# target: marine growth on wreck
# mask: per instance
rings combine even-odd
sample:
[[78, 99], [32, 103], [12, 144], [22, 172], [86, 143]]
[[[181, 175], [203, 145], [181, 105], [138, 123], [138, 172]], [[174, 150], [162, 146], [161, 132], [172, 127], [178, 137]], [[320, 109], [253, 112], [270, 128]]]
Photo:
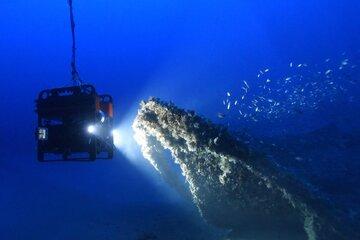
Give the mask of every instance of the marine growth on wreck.
[[[327, 205], [307, 190], [305, 186], [296, 181], [292, 177], [278, 169], [263, 155], [249, 148], [235, 138], [224, 127], [217, 125], [193, 112], [180, 109], [171, 103], [167, 103], [155, 98], [141, 102], [133, 127], [135, 138], [139, 145], [144, 156], [164, 178], [167, 182], [178, 190], [190, 193], [193, 201], [206, 221], [220, 228], [231, 229], [246, 235], [256, 237], [258, 232], [265, 233], [267, 239], [307, 239], [311, 240], [320, 239], [349, 239], [354, 236], [351, 230], [346, 228]], [[185, 178], [187, 187], [177, 180], [165, 152], [170, 151], [173, 160], [180, 168]]]

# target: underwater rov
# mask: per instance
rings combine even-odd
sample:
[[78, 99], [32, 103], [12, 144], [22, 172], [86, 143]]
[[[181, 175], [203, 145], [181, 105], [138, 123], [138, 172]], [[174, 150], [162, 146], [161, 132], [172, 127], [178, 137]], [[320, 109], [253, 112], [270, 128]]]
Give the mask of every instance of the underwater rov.
[[72, 154], [87, 153], [89, 157], [83, 159], [96, 160], [101, 153], [107, 153], [107, 158], [112, 160], [114, 152], [114, 137], [118, 138], [118, 134], [113, 129], [113, 98], [109, 95], [99, 95], [93, 86], [88, 84], [84, 84], [79, 75], [76, 65], [76, 53], [75, 26], [73, 10], [73, 0], [68, 0], [69, 7], [72, 38], [72, 48], [71, 71], [73, 86], [69, 87], [56, 88], [44, 90], [40, 92], [36, 101], [36, 112], [38, 116], [38, 125], [36, 129], [37, 151], [37, 157], [38, 161], [45, 161], [45, 154], [62, 154], [62, 160], [79, 159], [79, 157], [74, 158]]
[[45, 153], [62, 154], [63, 160], [67, 160], [72, 153], [88, 153], [88, 159], [95, 160], [100, 153], [107, 152], [107, 158], [112, 159], [114, 154], [113, 123], [113, 98], [109, 95], [97, 95], [95, 88], [91, 85], [77, 86], [51, 89], [41, 91], [36, 102], [36, 111], [38, 115], [38, 125], [36, 133], [37, 143], [37, 157], [39, 161], [44, 161]]

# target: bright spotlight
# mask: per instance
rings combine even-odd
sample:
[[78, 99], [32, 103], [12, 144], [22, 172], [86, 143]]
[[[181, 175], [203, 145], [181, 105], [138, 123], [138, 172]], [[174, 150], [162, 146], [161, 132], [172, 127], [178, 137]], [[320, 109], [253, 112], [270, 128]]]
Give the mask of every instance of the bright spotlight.
[[88, 133], [93, 134], [95, 133], [96, 129], [94, 125], [89, 125], [87, 128]]
[[120, 133], [118, 129], [113, 129], [112, 131], [113, 141], [114, 139], [114, 144], [118, 149], [121, 145], [121, 138]]

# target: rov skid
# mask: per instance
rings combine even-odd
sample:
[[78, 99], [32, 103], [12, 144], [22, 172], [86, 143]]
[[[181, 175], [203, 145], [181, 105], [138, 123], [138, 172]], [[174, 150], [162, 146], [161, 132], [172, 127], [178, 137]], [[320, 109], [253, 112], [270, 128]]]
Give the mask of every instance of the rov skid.
[[47, 155], [52, 155], [57, 154], [62, 156], [61, 160], [74, 160], [79, 159], [90, 160], [94, 160], [106, 154], [106, 158], [113, 159], [114, 148], [112, 132], [113, 124], [113, 98], [109, 95], [97, 95], [95, 88], [91, 85], [83, 85], [79, 86], [49, 89], [40, 92], [36, 101], [36, 112], [38, 116], [38, 125], [36, 129], [37, 151], [37, 157], [38, 161], [45, 161]]

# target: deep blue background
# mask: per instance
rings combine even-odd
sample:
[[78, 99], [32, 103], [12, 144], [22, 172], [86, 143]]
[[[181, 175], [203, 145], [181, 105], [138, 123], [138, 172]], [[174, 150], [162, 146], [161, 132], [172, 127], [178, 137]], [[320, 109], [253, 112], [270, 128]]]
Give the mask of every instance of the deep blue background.
[[[277, 0], [218, 1], [210, 0], [188, 1], [180, 0], [156, 1], [74, 0], [78, 52], [78, 61], [80, 73], [85, 82], [94, 84], [99, 92], [112, 94], [116, 103], [116, 120], [117, 124], [130, 121], [140, 100], [155, 96], [173, 101], [183, 107], [194, 109], [213, 119], [222, 108], [221, 102], [226, 91], [236, 88], [245, 78], [251, 84], [259, 69], [269, 66], [279, 72], [285, 71], [291, 61], [317, 64], [329, 58], [341, 60], [341, 55], [344, 51], [354, 61], [359, 63], [360, 21], [359, 17], [360, 5], [359, 0], [293, 0], [289, 1]], [[26, 178], [27, 174], [47, 176], [68, 189], [73, 179], [78, 179], [78, 191], [91, 192], [95, 189], [103, 189], [109, 179], [105, 177], [97, 184], [96, 177], [105, 176], [107, 172], [103, 162], [99, 167], [60, 166], [56, 169], [46, 166], [39, 170], [28, 162], [35, 163], [34, 132], [35, 124], [34, 101], [39, 91], [45, 88], [71, 85], [69, 67], [71, 42], [69, 24], [68, 7], [65, 0], [58, 1], [26, 0], [0, 0], [0, 166], [12, 166], [4, 169], [2, 175], [4, 182], [11, 174], [15, 179]], [[155, 186], [122, 156], [117, 156], [116, 164], [112, 163], [111, 179], [117, 179], [104, 188], [111, 193], [116, 186], [129, 193], [121, 197], [114, 193], [114, 198], [144, 201], [148, 199], [163, 199]], [[336, 102], [328, 107], [332, 115], [358, 115], [358, 87], [351, 94], [356, 97], [356, 103], [346, 108]], [[20, 180], [7, 185], [8, 189], [26, 188]], [[323, 123], [328, 116], [322, 113], [314, 120]], [[90, 195], [95, 198], [104, 193], [95, 191]], [[351, 119], [351, 126], [356, 126], [359, 119]], [[92, 179], [91, 186], [87, 186], [87, 177]], [[17, 193], [19, 198], [32, 196]], [[22, 166], [17, 175], [9, 172], [17, 170]], [[70, 209], [70, 203], [63, 209]]]

